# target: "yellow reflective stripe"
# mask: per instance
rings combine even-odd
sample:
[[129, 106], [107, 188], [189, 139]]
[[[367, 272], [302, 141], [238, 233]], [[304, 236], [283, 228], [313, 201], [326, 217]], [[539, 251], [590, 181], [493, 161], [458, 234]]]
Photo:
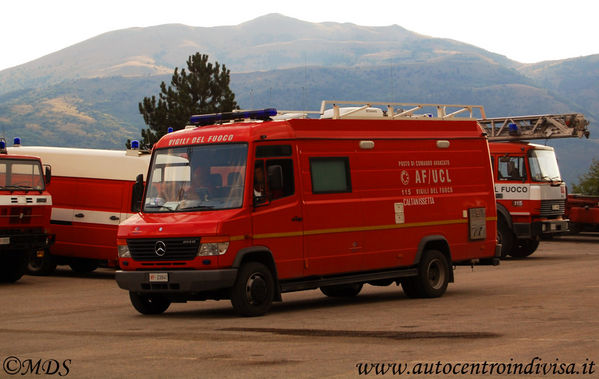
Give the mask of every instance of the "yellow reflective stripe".
[[[369, 226], [351, 227], [335, 228], [288, 232], [256, 234], [250, 238], [256, 239], [277, 238], [293, 237], [326, 234], [342, 233], [366, 231], [371, 231], [395, 229], [408, 228], [427, 226], [434, 226], [460, 224], [464, 224], [468, 223], [468, 219], [453, 219], [455, 220], [432, 221], [411, 223], [379, 225]], [[487, 217], [485, 221], [496, 221], [498, 217]], [[246, 237], [242, 236], [237, 239], [243, 239]], [[233, 240], [234, 236], [230, 239]]]

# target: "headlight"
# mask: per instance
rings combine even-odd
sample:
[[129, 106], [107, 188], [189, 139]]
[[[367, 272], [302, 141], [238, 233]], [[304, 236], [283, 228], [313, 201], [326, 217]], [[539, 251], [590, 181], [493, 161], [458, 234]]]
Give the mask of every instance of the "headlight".
[[212, 256], [225, 254], [228, 248], [229, 244], [228, 238], [211, 238], [207, 237], [201, 239], [201, 243], [197, 255], [200, 256]]
[[117, 239], [117, 241], [118, 257], [123, 258], [131, 258], [131, 255], [125, 240]]

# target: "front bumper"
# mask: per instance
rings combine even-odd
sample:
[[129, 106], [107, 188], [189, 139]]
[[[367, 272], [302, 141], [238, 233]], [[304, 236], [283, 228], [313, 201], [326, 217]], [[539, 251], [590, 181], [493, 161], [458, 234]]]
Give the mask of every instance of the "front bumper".
[[[138, 293], [158, 293], [169, 294], [192, 293], [198, 293], [228, 288], [232, 287], [235, 281], [238, 271], [235, 267], [231, 269], [209, 270], [173, 270], [131, 271], [124, 271], [120, 270], [116, 271], [115, 278], [120, 288]], [[168, 274], [168, 281], [150, 281], [150, 273]]]
[[536, 237], [542, 235], [560, 233], [565, 233], [568, 229], [568, 220], [545, 220], [541, 221], [533, 222], [532, 224], [528, 223], [513, 223], [513, 229], [517, 238], [522, 239], [528, 239]]

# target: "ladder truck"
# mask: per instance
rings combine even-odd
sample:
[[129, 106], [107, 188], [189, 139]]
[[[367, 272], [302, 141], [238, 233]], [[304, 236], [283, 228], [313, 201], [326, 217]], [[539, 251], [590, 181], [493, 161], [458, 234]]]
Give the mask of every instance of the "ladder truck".
[[555, 153], [552, 147], [533, 144], [527, 141], [538, 139], [576, 138], [589, 137], [588, 122], [582, 114], [577, 113], [500, 117], [488, 118], [482, 105], [472, 105], [338, 101], [324, 100], [319, 112], [301, 111], [279, 111], [281, 118], [302, 116], [307, 117], [309, 113], [320, 114], [321, 118], [343, 119], [384, 118], [388, 119], [417, 118], [455, 119], [475, 117], [488, 139], [494, 177], [497, 206], [498, 241], [502, 246], [502, 257], [510, 256], [520, 258], [531, 255], [538, 247], [541, 237], [562, 233], [568, 230], [568, 221], [564, 216], [567, 196], [566, 185], [561, 177]]

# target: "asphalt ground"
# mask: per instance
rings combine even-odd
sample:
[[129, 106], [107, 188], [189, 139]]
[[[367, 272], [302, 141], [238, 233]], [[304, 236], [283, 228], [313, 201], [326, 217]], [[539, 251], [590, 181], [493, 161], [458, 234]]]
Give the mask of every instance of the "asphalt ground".
[[174, 304], [162, 315], [144, 316], [133, 310], [126, 292], [117, 287], [112, 270], [102, 269], [90, 274], [78, 275], [65, 268], [48, 277], [24, 276], [18, 283], [0, 285], [0, 377], [122, 377], [271, 378], [415, 377], [554, 377], [558, 376], [599, 377], [599, 233], [545, 240], [531, 257], [519, 260], [505, 259], [500, 266], [456, 267], [455, 279], [444, 296], [437, 299], [408, 299], [398, 286], [378, 287], [367, 285], [358, 297], [350, 299], [327, 298], [318, 290], [284, 294], [282, 303], [276, 303], [266, 316], [254, 318], [237, 317], [228, 301], [211, 301]]

